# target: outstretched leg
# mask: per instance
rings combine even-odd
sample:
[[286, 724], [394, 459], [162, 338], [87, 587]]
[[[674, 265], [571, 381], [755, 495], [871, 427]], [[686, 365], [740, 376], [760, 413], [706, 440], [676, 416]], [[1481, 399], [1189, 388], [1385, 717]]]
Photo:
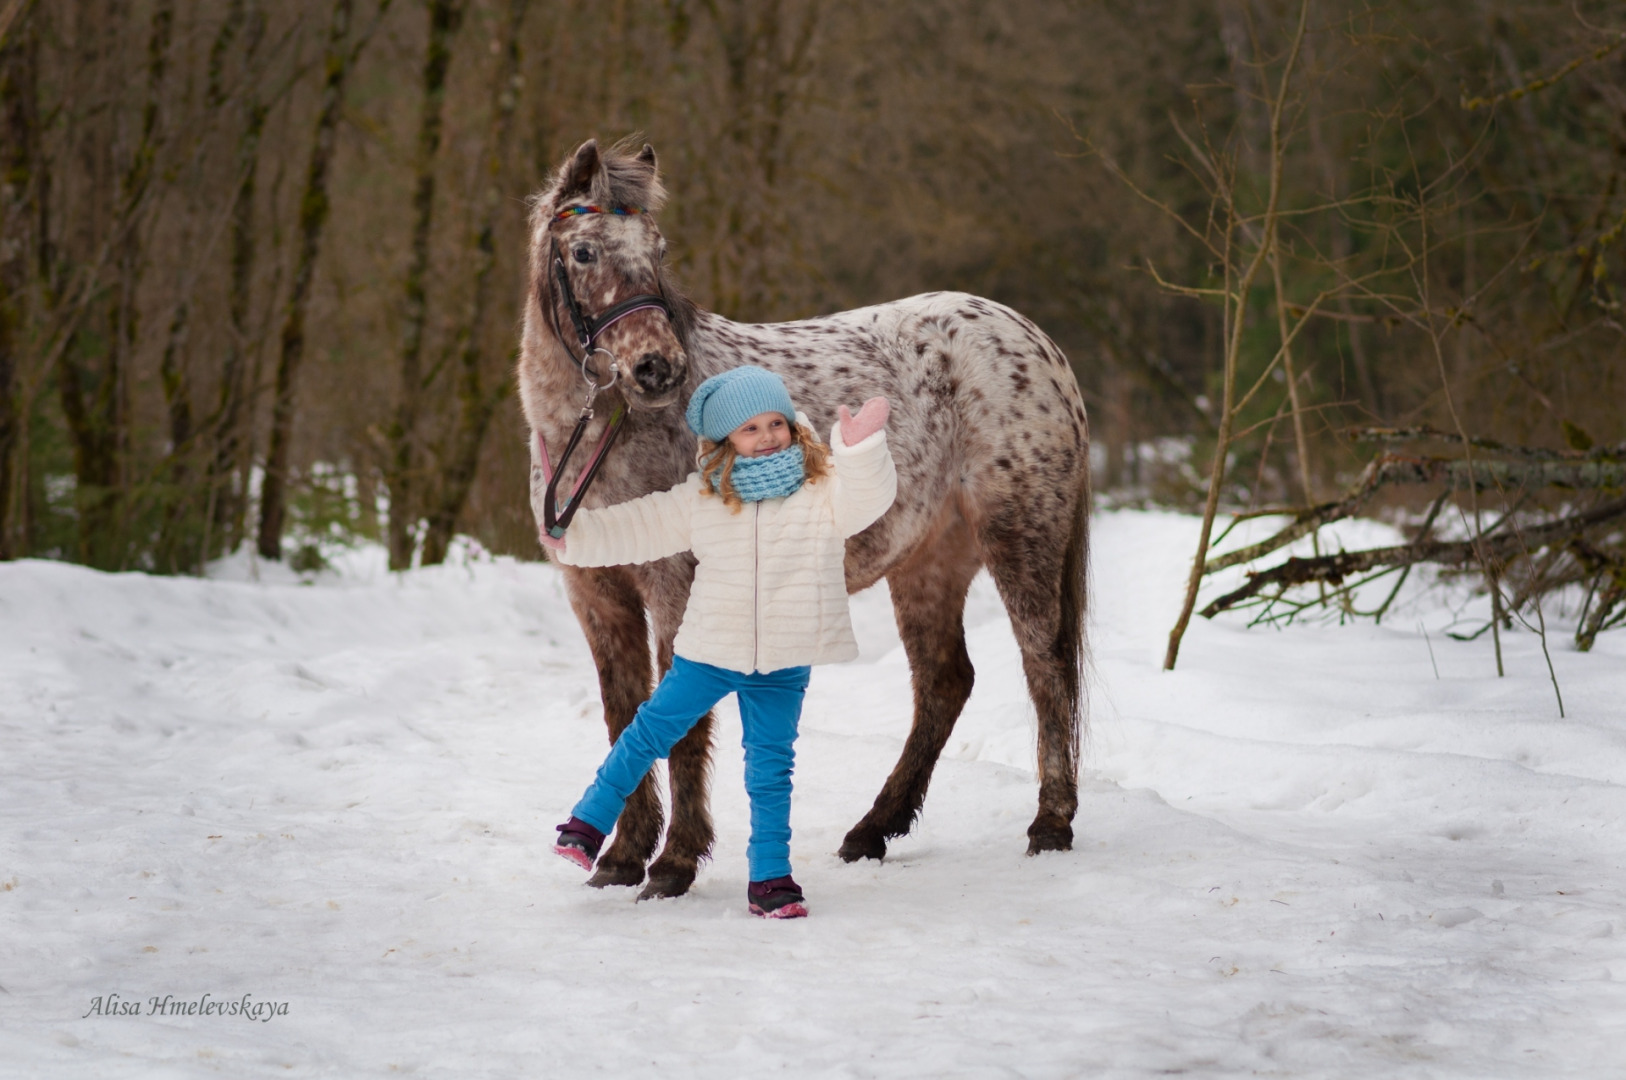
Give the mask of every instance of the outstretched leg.
[[734, 688], [733, 673], [709, 665], [692, 663], [679, 657], [648, 700], [640, 706], [632, 723], [620, 734], [583, 797], [572, 810], [572, 816], [607, 834], [614, 827], [626, 800], [650, 771], [655, 762], [668, 756], [672, 748], [716, 702]]
[[[586, 635], [599, 675], [604, 717], [612, 744], [620, 737], [651, 690], [651, 664], [643, 601], [630, 574], [620, 568], [586, 569], [566, 567], [564, 572], [570, 603]], [[643, 881], [645, 865], [654, 851], [661, 830], [663, 814], [653, 774], [649, 774], [628, 797], [615, 828], [615, 834], [588, 883], [595, 886], [636, 885]]]
[[[710, 855], [714, 834], [709, 808], [709, 785], [714, 717], [708, 710], [672, 749], [668, 762], [671, 797], [671, 819], [662, 852], [648, 868], [648, 879], [639, 900], [680, 896], [687, 892], [695, 880], [699, 863]], [[673, 661], [672, 643], [686, 607], [692, 568], [672, 560], [651, 568], [658, 575], [684, 573], [681, 582], [665, 576], [653, 583], [646, 581], [646, 591], [657, 644], [657, 663], [663, 676]]]
[[938, 758], [973, 688], [974, 672], [965, 644], [963, 613], [967, 589], [980, 564], [970, 530], [956, 507], [947, 507], [932, 537], [887, 576], [897, 624], [910, 664], [915, 703], [913, 724], [901, 756], [868, 813], [848, 833], [838, 853], [846, 861], [884, 857], [887, 839], [907, 834], [920, 811]]

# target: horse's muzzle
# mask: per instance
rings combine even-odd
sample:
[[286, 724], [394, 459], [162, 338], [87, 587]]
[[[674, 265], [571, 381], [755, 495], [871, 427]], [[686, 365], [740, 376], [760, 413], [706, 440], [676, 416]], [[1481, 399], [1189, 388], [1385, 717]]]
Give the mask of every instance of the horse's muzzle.
[[681, 384], [683, 376], [681, 369], [660, 353], [651, 351], [643, 354], [632, 367], [632, 378], [643, 392], [650, 395], [663, 395], [675, 389]]

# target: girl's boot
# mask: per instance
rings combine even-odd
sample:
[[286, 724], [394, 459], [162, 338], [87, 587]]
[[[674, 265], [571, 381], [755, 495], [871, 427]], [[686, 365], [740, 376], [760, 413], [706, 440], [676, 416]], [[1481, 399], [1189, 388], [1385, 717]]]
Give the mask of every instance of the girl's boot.
[[573, 816], [564, 824], [556, 827], [559, 836], [553, 848], [554, 852], [579, 866], [584, 870], [592, 870], [606, 835], [591, 825]]
[[791, 877], [787, 876], [760, 882], [751, 882], [748, 886], [748, 899], [749, 909], [752, 914], [760, 917], [781, 919], [804, 917], [808, 914], [802, 892]]

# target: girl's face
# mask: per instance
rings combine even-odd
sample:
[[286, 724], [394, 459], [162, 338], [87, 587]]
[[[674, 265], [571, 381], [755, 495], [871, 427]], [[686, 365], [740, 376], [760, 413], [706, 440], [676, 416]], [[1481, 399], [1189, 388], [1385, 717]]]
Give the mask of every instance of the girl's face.
[[746, 457], [764, 457], [785, 449], [792, 443], [792, 432], [787, 418], [779, 412], [765, 412], [750, 418], [727, 437], [738, 455]]

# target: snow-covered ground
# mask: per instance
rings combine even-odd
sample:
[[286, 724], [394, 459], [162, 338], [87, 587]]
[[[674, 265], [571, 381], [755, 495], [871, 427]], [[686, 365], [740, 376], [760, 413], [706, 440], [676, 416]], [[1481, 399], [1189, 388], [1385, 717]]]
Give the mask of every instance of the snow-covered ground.
[[[0, 1075], [24, 1077], [1086, 1076], [1533, 1077], [1626, 1075], [1626, 633], [1606, 635], [1584, 656], [1555, 630], [1553, 657], [1569, 718], [1560, 719], [1536, 637], [1506, 637], [1508, 677], [1495, 679], [1489, 640], [1448, 640], [1449, 598], [1429, 593], [1384, 624], [1246, 630], [1238, 617], [1194, 624], [1174, 674], [1158, 670], [1196, 528], [1185, 516], [1122, 511], [1097, 518], [1091, 726], [1074, 852], [1023, 857], [1035, 797], [1032, 720], [1008, 623], [986, 578], [975, 584], [968, 617], [978, 687], [939, 767], [920, 827], [881, 863], [842, 864], [833, 853], [892, 765], [909, 722], [909, 683], [883, 589], [855, 599], [864, 659], [815, 672], [800, 743], [793, 854], [813, 915], [781, 924], [745, 914], [745, 811], [736, 713], [723, 709], [714, 799], [718, 851], [687, 898], [636, 905], [629, 889], [593, 890], [549, 850], [553, 832], [606, 748], [591, 663], [552, 567], [490, 560], [390, 577], [367, 551], [315, 584], [113, 576], [41, 561], [0, 566]], [[207, 996], [239, 1013], [152, 1017], [150, 998], [193, 1003]], [[106, 1015], [115, 994], [141, 1015]]]

